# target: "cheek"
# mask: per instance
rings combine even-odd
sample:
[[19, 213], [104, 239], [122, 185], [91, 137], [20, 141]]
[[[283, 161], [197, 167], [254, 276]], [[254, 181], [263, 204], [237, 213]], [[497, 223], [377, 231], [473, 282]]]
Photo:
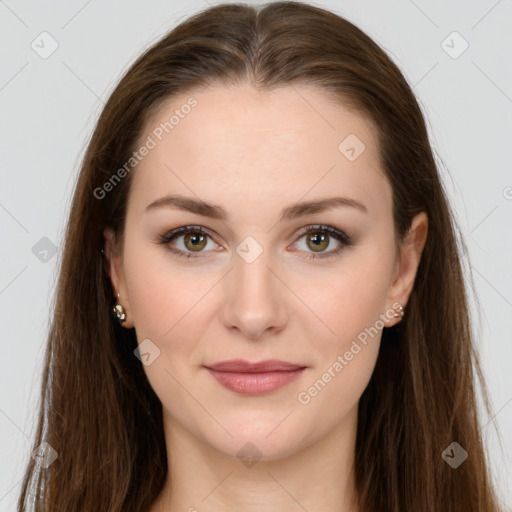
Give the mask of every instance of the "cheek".
[[[328, 273], [323, 274], [309, 275], [307, 280], [301, 280], [301, 287], [297, 289], [298, 295], [305, 297], [304, 301], [322, 322], [326, 328], [322, 328], [325, 333], [323, 338], [342, 349], [361, 333], [375, 325], [381, 314], [385, 313], [387, 295], [389, 290], [389, 273], [387, 269], [392, 265], [388, 254], [383, 251], [379, 254], [368, 247], [367, 251], [361, 250], [355, 252], [341, 262], [338, 269], [329, 269]], [[382, 329], [382, 322], [377, 322], [377, 327]]]
[[158, 348], [150, 347], [159, 355], [143, 368], [151, 386], [164, 405], [170, 410], [176, 411], [191, 399], [183, 386], [190, 381], [191, 370], [195, 366], [199, 367], [204, 361], [198, 359], [197, 346], [204, 337], [205, 327], [210, 321], [209, 312], [210, 305], [208, 291], [214, 286], [216, 279], [213, 275], [201, 277], [194, 269], [185, 269], [171, 262], [167, 254], [163, 256], [131, 247], [126, 253], [125, 265], [126, 283], [130, 300], [130, 309], [136, 328], [136, 334], [139, 345], [148, 338]]
[[389, 283], [389, 274], [386, 269], [390, 268], [392, 252], [370, 250], [369, 246], [367, 251], [360, 250], [353, 258], [347, 258], [339, 272], [330, 272], [327, 284], [324, 278], [320, 280], [308, 284], [311, 308], [328, 328], [322, 338], [314, 337], [318, 358], [318, 362], [308, 382], [309, 388], [302, 389], [303, 395], [297, 397], [300, 404], [315, 403], [310, 410], [330, 416], [329, 407], [335, 404], [336, 416], [343, 415], [354, 406], [367, 385], [372, 374], [377, 359], [384, 322], [380, 316], [386, 313], [385, 307]]
[[136, 327], [138, 337], [141, 342], [141, 337], [160, 340], [165, 334], [178, 320], [184, 303], [182, 290], [186, 284], [177, 276], [170, 281], [169, 276], [161, 273], [157, 267], [150, 265], [133, 265], [128, 269], [127, 285], [130, 301], [130, 308]]
[[185, 268], [175, 264], [169, 255], [160, 249], [138, 250], [134, 247], [127, 247], [125, 265], [126, 282], [130, 299], [130, 308], [136, 328], [139, 341], [147, 337], [163, 344], [176, 337], [177, 332], [181, 333], [186, 329], [197, 324], [199, 307], [202, 299], [214, 285], [214, 276], [201, 278], [193, 268]]
[[134, 320], [137, 339], [139, 344], [148, 338], [157, 347], [153, 349], [158, 355], [151, 364], [143, 366], [149, 381], [157, 394], [170, 410], [180, 407], [180, 403], [186, 403], [190, 398], [180, 384], [190, 381], [192, 373], [199, 370], [205, 362], [204, 357], [206, 352], [201, 345], [205, 339], [205, 333], [214, 320], [215, 310], [211, 303], [219, 292], [215, 287], [220, 276], [211, 270], [202, 271], [197, 267], [180, 265], [163, 251], [137, 249], [136, 244], [132, 244], [131, 252], [127, 249], [125, 263], [126, 282], [130, 299], [130, 310]]

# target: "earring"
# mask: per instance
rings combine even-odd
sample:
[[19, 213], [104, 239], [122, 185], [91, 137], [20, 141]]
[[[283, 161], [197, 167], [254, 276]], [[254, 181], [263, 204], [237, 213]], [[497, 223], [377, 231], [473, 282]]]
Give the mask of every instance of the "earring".
[[116, 304], [112, 309], [114, 316], [119, 323], [122, 324], [126, 319], [126, 312], [124, 308], [119, 302], [119, 292], [117, 295], [117, 299], [118, 299]]
[[394, 317], [396, 318], [400, 318], [399, 322], [400, 321], [401, 321], [404, 316], [404, 309], [402, 305], [400, 303], [399, 306], [398, 313], [396, 312], [394, 313]]

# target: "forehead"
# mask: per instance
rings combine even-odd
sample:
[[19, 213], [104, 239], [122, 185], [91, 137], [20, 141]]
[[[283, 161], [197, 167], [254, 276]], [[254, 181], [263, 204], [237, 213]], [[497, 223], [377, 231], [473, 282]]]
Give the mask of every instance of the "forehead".
[[178, 193], [194, 194], [204, 200], [218, 203], [221, 195], [227, 202], [235, 196], [243, 203], [249, 204], [264, 197], [269, 201], [295, 202], [307, 193], [308, 198], [330, 195], [333, 190], [358, 199], [366, 198], [370, 210], [374, 206], [390, 207], [391, 192], [380, 168], [376, 134], [373, 124], [363, 116], [348, 109], [315, 85], [295, 85], [262, 92], [249, 85], [237, 86], [212, 85], [203, 90], [195, 90], [175, 96], [164, 102], [146, 125], [142, 141], [150, 137], [155, 145], [136, 167], [132, 184], [134, 200], [140, 207], [165, 194]]

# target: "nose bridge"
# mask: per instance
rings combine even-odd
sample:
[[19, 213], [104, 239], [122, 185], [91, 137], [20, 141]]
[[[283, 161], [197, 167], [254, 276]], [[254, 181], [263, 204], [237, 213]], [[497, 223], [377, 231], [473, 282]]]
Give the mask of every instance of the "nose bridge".
[[286, 320], [283, 290], [283, 285], [274, 274], [273, 261], [270, 251], [265, 249], [255, 238], [248, 236], [237, 246], [236, 252], [233, 256], [233, 269], [229, 276], [227, 284], [224, 317], [225, 326], [232, 328], [236, 327], [250, 337], [259, 337], [267, 330], [281, 329]]

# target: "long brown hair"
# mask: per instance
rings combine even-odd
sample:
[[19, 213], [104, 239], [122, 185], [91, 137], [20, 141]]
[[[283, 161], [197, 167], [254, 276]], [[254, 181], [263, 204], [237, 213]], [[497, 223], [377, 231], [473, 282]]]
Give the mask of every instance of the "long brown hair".
[[[210, 7], [188, 19], [143, 53], [127, 71], [105, 105], [84, 155], [70, 212], [45, 357], [40, 408], [34, 449], [44, 441], [59, 455], [48, 467], [29, 459], [17, 510], [51, 511], [147, 511], [163, 487], [167, 470], [161, 403], [150, 386], [139, 360], [132, 354], [137, 345], [134, 329], [122, 329], [111, 316], [112, 290], [102, 252], [104, 227], [111, 226], [121, 241], [132, 174], [128, 173], [101, 199], [96, 193], [131, 156], [144, 132], [148, 118], [171, 96], [213, 83], [225, 84], [249, 82], [262, 90], [301, 82], [315, 84], [344, 104], [367, 116], [377, 128], [381, 165], [393, 190], [393, 214], [398, 242], [402, 241], [416, 212], [425, 211], [429, 219], [428, 237], [403, 322], [384, 330], [375, 372], [360, 399], [355, 465], [356, 482], [361, 512], [413, 511], [496, 512], [498, 507], [479, 429], [476, 398], [476, 379], [484, 384], [474, 348], [461, 255], [464, 245], [458, 245], [458, 230], [436, 167], [423, 116], [416, 99], [400, 70], [371, 38], [344, 18], [318, 7], [290, 0], [257, 7], [241, 4], [223, 4]], [[470, 455], [456, 470], [446, 463], [440, 454], [455, 441]], [[482, 385], [484, 402], [489, 410], [487, 393]]]

